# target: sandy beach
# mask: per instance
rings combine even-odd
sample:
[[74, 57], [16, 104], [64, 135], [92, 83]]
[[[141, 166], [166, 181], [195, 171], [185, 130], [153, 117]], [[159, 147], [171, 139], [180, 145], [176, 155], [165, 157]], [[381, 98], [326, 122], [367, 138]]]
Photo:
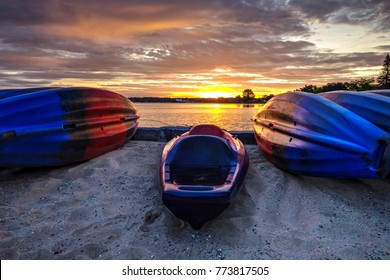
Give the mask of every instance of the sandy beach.
[[272, 165], [264, 158], [256, 145], [246, 145], [250, 158], [250, 166], [245, 183], [235, 202], [220, 216], [197, 231], [171, 214], [161, 201], [158, 170], [164, 142], [132, 140], [121, 148], [84, 163], [68, 166], [49, 168], [0, 168], [0, 259], [216, 259], [390, 259], [390, 179], [344, 180], [297, 176], [282, 171]]

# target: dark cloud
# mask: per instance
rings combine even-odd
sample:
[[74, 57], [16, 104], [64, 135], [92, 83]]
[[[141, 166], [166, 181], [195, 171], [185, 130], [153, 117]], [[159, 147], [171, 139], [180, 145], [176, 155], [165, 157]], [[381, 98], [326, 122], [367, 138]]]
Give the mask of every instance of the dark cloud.
[[288, 3], [292, 9], [296, 9], [304, 14], [308, 18], [312, 18], [322, 20], [326, 20], [331, 15], [342, 8], [345, 2], [351, 2], [348, 0], [344, 1], [336, 0], [324, 0], [320, 1], [304, 0], [289, 0]]
[[388, 45], [384, 45], [376, 46], [376, 49], [387, 52], [390, 52], [390, 44]]

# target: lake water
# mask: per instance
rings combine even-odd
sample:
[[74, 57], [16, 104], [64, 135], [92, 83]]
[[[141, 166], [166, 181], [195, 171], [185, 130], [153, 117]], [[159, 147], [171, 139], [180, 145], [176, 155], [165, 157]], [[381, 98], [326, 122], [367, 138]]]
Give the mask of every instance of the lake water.
[[182, 126], [192, 126], [200, 124], [215, 124], [226, 130], [253, 130], [252, 122], [250, 119], [259, 109], [263, 105], [259, 104], [242, 105], [244, 104], [219, 104], [197, 103], [134, 103], [140, 114], [140, 127]]

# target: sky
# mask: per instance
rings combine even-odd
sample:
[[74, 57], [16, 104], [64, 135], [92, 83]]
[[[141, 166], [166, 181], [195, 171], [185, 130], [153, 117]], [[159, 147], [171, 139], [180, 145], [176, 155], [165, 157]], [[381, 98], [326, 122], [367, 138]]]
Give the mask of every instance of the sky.
[[364, 78], [376, 78], [380, 73], [386, 54], [390, 52], [390, 0], [384, 0], [262, 0], [258, 1], [168, 0], [155, 1], [143, 0], [38, 0], [32, 1], [0, 0], [0, 88], [15, 88], [53, 86], [84, 86], [108, 89], [128, 96], [185, 97], [234, 97], [249, 87], [258, 96], [282, 93], [302, 87], [306, 84], [321, 85], [331, 82], [341, 82]]

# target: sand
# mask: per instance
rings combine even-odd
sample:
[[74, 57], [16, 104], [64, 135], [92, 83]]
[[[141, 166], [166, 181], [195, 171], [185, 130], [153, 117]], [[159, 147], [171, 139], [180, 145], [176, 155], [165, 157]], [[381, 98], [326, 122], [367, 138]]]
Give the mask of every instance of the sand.
[[0, 259], [208, 259], [375, 259], [390, 259], [390, 179], [342, 180], [297, 176], [281, 171], [266, 160], [255, 145], [246, 145], [250, 158], [250, 168], [244, 185], [235, 202], [220, 216], [197, 231], [171, 214], [161, 201], [158, 171], [161, 153], [165, 143], [132, 140], [122, 148], [81, 164], [52, 168], [0, 168]]

